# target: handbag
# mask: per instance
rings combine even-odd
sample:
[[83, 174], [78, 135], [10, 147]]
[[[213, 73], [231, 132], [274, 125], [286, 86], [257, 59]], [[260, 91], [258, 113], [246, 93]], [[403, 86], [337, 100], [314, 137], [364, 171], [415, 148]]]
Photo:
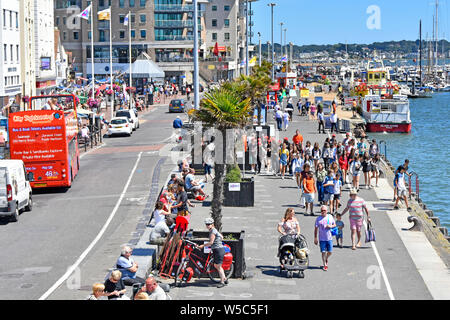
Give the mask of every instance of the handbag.
[[[339, 228], [336, 226], [332, 228], [330, 228], [331, 234], [333, 236], [335, 236], [339, 234]], [[327, 220], [328, 218], [327, 222], [329, 225], [329, 218], [327, 215]]]
[[366, 243], [369, 242], [374, 242], [376, 241], [375, 230], [374, 230], [370, 221], [368, 221], [367, 226], [365, 241]]

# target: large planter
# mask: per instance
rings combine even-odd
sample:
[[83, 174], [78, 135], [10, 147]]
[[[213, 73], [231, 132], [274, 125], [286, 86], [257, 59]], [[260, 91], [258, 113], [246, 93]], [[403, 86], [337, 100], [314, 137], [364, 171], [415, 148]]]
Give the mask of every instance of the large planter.
[[239, 183], [230, 183], [224, 182], [223, 194], [224, 196], [223, 205], [227, 207], [249, 207], [254, 206], [254, 178], [248, 179], [243, 179], [243, 181]]
[[[223, 240], [223, 244], [224, 243], [230, 246], [231, 252], [233, 256], [234, 266], [234, 271], [231, 277], [234, 278], [242, 278], [246, 269], [245, 258], [244, 245], [245, 231], [243, 230], [239, 232], [222, 232], [222, 236], [226, 237], [231, 234], [236, 240]], [[187, 233], [190, 235], [192, 231], [193, 239], [189, 240], [200, 245], [204, 243], [209, 240], [209, 231], [193, 231], [191, 230]], [[203, 259], [206, 260], [207, 254], [202, 249], [201, 253], [198, 251], [195, 252]], [[205, 273], [202, 277], [208, 277]]]

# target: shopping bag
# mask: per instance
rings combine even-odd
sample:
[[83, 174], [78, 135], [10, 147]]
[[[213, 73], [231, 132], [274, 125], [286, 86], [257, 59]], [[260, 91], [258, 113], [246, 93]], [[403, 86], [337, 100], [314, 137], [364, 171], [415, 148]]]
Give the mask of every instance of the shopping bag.
[[365, 242], [375, 242], [376, 240], [375, 231], [370, 221], [368, 221], [367, 226]]

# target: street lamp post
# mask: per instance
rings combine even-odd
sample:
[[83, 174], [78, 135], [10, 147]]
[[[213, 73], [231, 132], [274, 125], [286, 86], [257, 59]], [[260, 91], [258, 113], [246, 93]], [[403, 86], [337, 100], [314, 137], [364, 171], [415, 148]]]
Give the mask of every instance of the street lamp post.
[[246, 10], [245, 8], [246, 16], [246, 22], [245, 20], [246, 26], [246, 32], [245, 30], [246, 38], [245, 42], [246, 50], [246, 59], [245, 57], [246, 65], [245, 63], [246, 70], [246, 74], [248, 77], [249, 73], [249, 58], [248, 41], [249, 37], [248, 30], [248, 0], [246, 0]]
[[267, 41], [267, 61], [270, 61], [270, 50], [271, 42], [269, 41]]
[[198, 60], [199, 56], [198, 51], [198, 9], [197, 0], [193, 0], [194, 12], [194, 18], [193, 16], [194, 22], [194, 109], [198, 109], [199, 107], [199, 69]]
[[261, 52], [261, 34], [262, 33], [258, 32], [259, 44], [259, 66], [261, 66], [262, 53]]
[[270, 3], [267, 5], [271, 7], [271, 35], [272, 53], [271, 52], [272, 59], [271, 57], [272, 63], [272, 81], [274, 81], [274, 70], [275, 66], [274, 59], [274, 38], [273, 33], [274, 29], [273, 22], [273, 9], [276, 4], [274, 3]]
[[281, 37], [280, 44], [280, 59], [282, 58], [283, 54], [283, 27], [284, 23], [282, 22], [280, 22], [280, 33]]

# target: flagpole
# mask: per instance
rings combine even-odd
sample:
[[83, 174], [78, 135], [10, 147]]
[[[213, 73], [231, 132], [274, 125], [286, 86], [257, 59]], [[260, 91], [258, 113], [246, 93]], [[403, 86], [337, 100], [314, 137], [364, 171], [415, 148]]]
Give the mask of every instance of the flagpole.
[[110, 6], [110, 10], [109, 15], [110, 13], [109, 20], [110, 28], [109, 32], [110, 40], [110, 90], [112, 90], [111, 101], [111, 119], [113, 118], [114, 100], [115, 94], [114, 96], [113, 83], [113, 77], [112, 58], [112, 9]]
[[92, 88], [92, 99], [95, 99], [95, 88], [94, 63], [94, 42], [93, 25], [94, 21], [93, 16], [93, 6], [91, 2], [91, 11], [90, 9], [91, 15], [91, 68]]
[[131, 42], [131, 11], [129, 11], [128, 17], [129, 35], [129, 72], [130, 84], [129, 105], [129, 109], [133, 108], [132, 107], [131, 96], [132, 98], [132, 61]]

